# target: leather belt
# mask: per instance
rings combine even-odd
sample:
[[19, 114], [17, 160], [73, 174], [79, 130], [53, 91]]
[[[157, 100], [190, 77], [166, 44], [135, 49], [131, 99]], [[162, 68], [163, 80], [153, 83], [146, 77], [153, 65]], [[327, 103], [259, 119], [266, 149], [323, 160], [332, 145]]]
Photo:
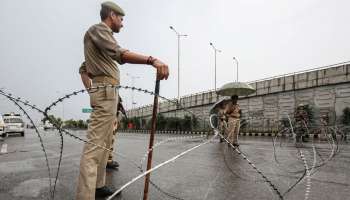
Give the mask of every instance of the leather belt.
[[97, 77], [93, 77], [92, 80], [93, 83], [107, 83], [113, 85], [119, 85], [119, 81], [116, 79], [106, 76], [95, 76]]

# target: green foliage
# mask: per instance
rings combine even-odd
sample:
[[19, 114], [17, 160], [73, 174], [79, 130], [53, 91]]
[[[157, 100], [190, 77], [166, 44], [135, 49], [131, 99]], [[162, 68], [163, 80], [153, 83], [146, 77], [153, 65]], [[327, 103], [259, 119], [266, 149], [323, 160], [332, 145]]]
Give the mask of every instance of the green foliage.
[[284, 117], [285, 118], [280, 119], [280, 125], [284, 128], [289, 128], [290, 126], [290, 122], [288, 118]]
[[187, 131], [191, 131], [195, 130], [198, 126], [199, 124], [198, 120], [195, 116], [191, 116], [185, 115], [184, 118], [174, 117], [172, 117], [166, 118], [166, 122], [164, 126], [166, 128], [164, 129], [158, 129], [161, 130], [176, 130]]
[[71, 120], [66, 120], [64, 123], [64, 128], [75, 129], [87, 129], [88, 127], [88, 121], [86, 121], [79, 119], [81, 120], [77, 120], [69, 119]]
[[46, 123], [46, 121], [49, 121], [50, 123], [55, 125], [61, 127], [63, 123], [62, 119], [58, 117], [59, 118], [55, 118], [53, 115], [49, 115], [48, 118], [43, 118], [41, 121], [44, 123]]
[[304, 109], [308, 115], [309, 122], [310, 124], [314, 122], [314, 112], [312, 106], [308, 105], [306, 105], [305, 104]]
[[142, 121], [142, 126], [144, 126], [144, 120], [139, 117], [133, 117], [131, 118], [123, 118], [121, 121], [122, 128], [127, 128], [129, 123], [133, 124], [133, 129], [142, 129], [141, 124]]
[[[179, 130], [180, 128], [180, 124], [181, 118], [175, 117], [169, 117], [165, 119], [167, 120], [166, 121], [165, 130]], [[160, 128], [159, 130], [161, 130]]]
[[[308, 124], [311, 125], [315, 123], [314, 117], [315, 113], [314, 115], [314, 110], [312, 106], [307, 104], [308, 105], [304, 105], [302, 109], [307, 113]], [[300, 107], [296, 108], [299, 109], [299, 108]]]
[[192, 115], [192, 122], [191, 120], [192, 124], [192, 129], [194, 129], [198, 128], [199, 124], [199, 121], [195, 115]]
[[244, 129], [245, 130], [248, 126], [248, 121], [245, 119], [241, 119], [240, 122], [240, 129]]
[[138, 117], [134, 117], [130, 119], [132, 124], [133, 124], [135, 129], [140, 129], [141, 127], [140, 128], [141, 123], [140, 122], [140, 118]]
[[[190, 116], [186, 115], [184, 118], [174, 117], [166, 117], [162, 114], [158, 114], [157, 118], [156, 127], [157, 125], [157, 130], [173, 130], [190, 131], [198, 129], [199, 123], [198, 119], [194, 116]], [[126, 120], [122, 120], [122, 121], [124, 128], [128, 128], [127, 127], [128, 122], [133, 124], [133, 129], [151, 129], [152, 122], [151, 119], [147, 120], [138, 118], [133, 118]], [[142, 126], [140, 126], [140, 121], [142, 121]]]
[[120, 122], [120, 124], [121, 128], [126, 129], [127, 128], [127, 124], [128, 122], [127, 118], [122, 118]]
[[[156, 126], [158, 130], [165, 130], [166, 126], [167, 120], [162, 114], [159, 114], [157, 117], [157, 121]], [[151, 119], [150, 122], [148, 123], [151, 123]]]
[[341, 118], [343, 124], [346, 125], [350, 125], [350, 109], [349, 107], [345, 107], [347, 108], [343, 109], [343, 114]]
[[191, 116], [186, 115], [183, 120], [180, 121], [181, 125], [182, 128], [186, 130], [191, 130], [192, 128], [192, 120]]

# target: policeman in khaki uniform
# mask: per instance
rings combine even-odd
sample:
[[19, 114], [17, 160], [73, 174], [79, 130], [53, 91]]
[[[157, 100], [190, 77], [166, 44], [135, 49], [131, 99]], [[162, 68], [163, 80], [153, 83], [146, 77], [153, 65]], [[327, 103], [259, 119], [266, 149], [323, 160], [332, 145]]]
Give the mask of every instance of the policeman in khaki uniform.
[[[112, 2], [103, 2], [101, 6], [100, 14], [101, 18], [101, 23], [91, 26], [84, 35], [84, 52], [85, 60], [82, 64], [79, 70], [83, 84], [89, 91], [90, 99], [90, 103], [93, 110], [91, 114], [87, 137], [89, 142], [109, 148], [113, 135], [113, 124], [115, 121], [115, 116], [117, 111], [118, 95], [116, 88], [108, 87], [101, 89], [89, 89], [92, 87], [109, 85], [118, 86], [120, 82], [119, 71], [117, 64], [131, 63], [136, 64], [145, 64], [152, 65], [157, 71], [157, 80], [167, 79], [169, 75], [168, 66], [159, 60], [150, 56], [146, 56], [135, 53], [120, 47], [112, 33], [118, 33], [123, 26], [123, 18], [125, 15], [124, 11], [116, 4]], [[94, 145], [86, 143], [83, 148], [80, 164], [80, 169], [76, 194], [76, 200], [93, 200], [97, 197], [105, 197], [110, 195], [114, 192], [113, 188], [105, 186], [106, 167], [108, 156], [108, 151]]]
[[240, 121], [241, 111], [239, 105], [237, 104], [238, 98], [238, 96], [237, 95], [233, 95], [232, 97], [231, 95], [231, 100], [230, 102], [226, 104], [224, 112], [224, 114], [228, 120], [228, 128], [227, 132], [228, 134], [227, 138], [230, 143], [235, 146], [238, 147], [239, 145], [237, 141], [240, 125]]

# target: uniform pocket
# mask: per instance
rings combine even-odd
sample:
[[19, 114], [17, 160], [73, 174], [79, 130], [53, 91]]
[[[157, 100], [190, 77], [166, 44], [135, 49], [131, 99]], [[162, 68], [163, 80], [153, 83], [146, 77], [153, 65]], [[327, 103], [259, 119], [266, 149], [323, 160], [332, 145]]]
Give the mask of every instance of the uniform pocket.
[[89, 93], [90, 99], [90, 104], [91, 108], [94, 108], [96, 105], [97, 99], [95, 98], [97, 98], [96, 94], [98, 93], [96, 92], [92, 92], [94, 93]]
[[[90, 103], [91, 108], [95, 108], [93, 107], [97, 106], [98, 100], [102, 95], [103, 97], [104, 91], [100, 88], [95, 88], [97, 89], [93, 89], [89, 91]], [[96, 87], [100, 85], [94, 84], [93, 83], [92, 87]]]

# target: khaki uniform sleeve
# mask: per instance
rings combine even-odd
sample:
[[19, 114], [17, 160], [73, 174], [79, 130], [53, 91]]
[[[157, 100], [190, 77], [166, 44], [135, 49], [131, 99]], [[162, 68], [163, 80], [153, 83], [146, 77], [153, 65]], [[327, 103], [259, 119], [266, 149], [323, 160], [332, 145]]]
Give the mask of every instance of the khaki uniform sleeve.
[[226, 104], [224, 108], [223, 113], [224, 115], [228, 115], [227, 114], [229, 110], [229, 104]]
[[240, 118], [241, 116], [241, 110], [239, 105], [237, 105], [236, 110], [236, 112], [234, 114], [235, 117]]
[[83, 62], [80, 67], [79, 70], [79, 74], [86, 73], [87, 73], [85, 62]]
[[88, 33], [94, 44], [103, 52], [110, 56], [111, 56], [112, 59], [116, 61], [120, 64], [124, 64], [123, 60], [122, 59], [122, 55], [127, 51], [129, 50], [122, 48], [121, 48], [111, 33], [107, 30], [95, 28], [89, 30]]

